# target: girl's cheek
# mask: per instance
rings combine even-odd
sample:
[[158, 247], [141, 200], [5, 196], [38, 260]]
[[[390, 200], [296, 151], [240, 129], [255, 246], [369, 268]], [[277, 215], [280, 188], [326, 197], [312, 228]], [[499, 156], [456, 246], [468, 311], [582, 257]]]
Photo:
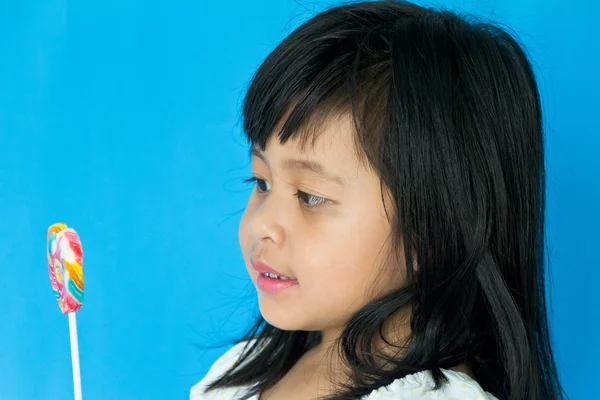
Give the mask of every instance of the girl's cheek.
[[248, 207], [245, 211], [241, 218], [238, 233], [238, 237], [240, 246], [244, 254], [244, 256], [248, 256], [249, 247], [252, 245], [251, 240], [252, 237], [250, 229], [251, 229], [250, 224], [251, 218], [253, 211], [248, 204]]

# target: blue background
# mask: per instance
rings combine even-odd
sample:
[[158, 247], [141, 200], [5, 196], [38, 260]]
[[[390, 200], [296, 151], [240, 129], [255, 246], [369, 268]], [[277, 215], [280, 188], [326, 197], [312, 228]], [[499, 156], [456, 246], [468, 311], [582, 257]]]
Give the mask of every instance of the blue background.
[[[202, 352], [196, 345], [213, 343], [241, 332], [254, 309], [254, 290], [246, 276], [237, 242], [237, 226], [251, 187], [240, 182], [251, 174], [241, 128], [240, 105], [247, 83], [262, 60], [285, 35], [311, 15], [336, 2], [265, 0], [158, 2], [123, 0], [92, 2], [57, 0], [0, 2], [0, 354], [0, 399], [67, 399], [73, 397], [67, 317], [60, 313], [50, 288], [45, 255], [47, 226], [62, 220], [79, 231], [85, 254], [85, 302], [78, 319], [84, 399], [183, 399], [224, 348]], [[551, 316], [561, 377], [572, 399], [593, 399], [591, 384], [600, 376], [598, 266], [600, 185], [599, 136], [600, 86], [599, 9], [592, 1], [448, 1], [443, 4], [497, 19], [516, 29], [531, 52], [541, 84], [547, 131], [548, 193], [548, 240], [554, 309]]]

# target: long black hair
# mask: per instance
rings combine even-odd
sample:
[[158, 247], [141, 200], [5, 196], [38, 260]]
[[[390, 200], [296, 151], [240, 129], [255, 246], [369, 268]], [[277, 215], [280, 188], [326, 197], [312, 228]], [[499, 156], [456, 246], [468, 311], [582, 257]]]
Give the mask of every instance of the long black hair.
[[[354, 118], [356, 142], [393, 197], [393, 209], [389, 213], [395, 246], [415, 250], [418, 268], [406, 267], [407, 287], [371, 302], [353, 316], [338, 341], [351, 374], [351, 382], [326, 399], [357, 399], [415, 371], [430, 370], [438, 388], [447, 382], [441, 370], [467, 361], [482, 388], [503, 400], [551, 400], [564, 398], [552, 351], [545, 294], [545, 175], [543, 129], [540, 98], [532, 67], [516, 36], [498, 24], [442, 9], [426, 8], [405, 2], [383, 1], [344, 4], [324, 11], [301, 25], [268, 55], [251, 81], [243, 107], [244, 129], [250, 144], [264, 150], [269, 136], [277, 134], [282, 144], [292, 137], [307, 140], [317, 136], [319, 124], [330, 115], [346, 113]], [[239, 363], [210, 385], [209, 389], [242, 386], [252, 387], [244, 399], [276, 384], [308, 349], [321, 341], [321, 332], [280, 330], [260, 317], [239, 342], [248, 342]], [[383, 370], [369, 351], [387, 318], [412, 306], [410, 325], [412, 335], [401, 356], [388, 358], [394, 367]], [[405, 266], [413, 266], [413, 252], [405, 251]]]

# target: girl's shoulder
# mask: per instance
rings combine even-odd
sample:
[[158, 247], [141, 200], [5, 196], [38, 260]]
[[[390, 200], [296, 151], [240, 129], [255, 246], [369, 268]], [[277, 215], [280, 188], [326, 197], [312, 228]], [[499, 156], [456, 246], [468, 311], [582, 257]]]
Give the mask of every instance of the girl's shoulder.
[[256, 339], [252, 339], [240, 342], [234, 345], [216, 360], [211, 366], [203, 379], [192, 387], [190, 395], [190, 400], [204, 399], [205, 390], [208, 385], [219, 378], [235, 364], [242, 354], [246, 346], [252, 346]]
[[[362, 398], [366, 400], [455, 400], [499, 400], [490, 393], [484, 391], [478, 383], [467, 374], [447, 369], [441, 370], [448, 379], [448, 383], [438, 390], [433, 392], [434, 381], [430, 371], [422, 371], [397, 379], [388, 385], [379, 388]], [[204, 378], [191, 389], [190, 400], [208, 399], [204, 395], [204, 391], [207, 385], [221, 376], [235, 364], [246, 347], [254, 344], [255, 339], [238, 343], [233, 346], [215, 361]], [[243, 388], [237, 388], [231, 397], [227, 397], [231, 389], [225, 389], [219, 398], [234, 398]]]
[[429, 371], [422, 371], [397, 379], [390, 384], [379, 388], [375, 390], [362, 399], [367, 400], [464, 400], [498, 400], [496, 397], [482, 389], [480, 385], [472, 378], [466, 374], [452, 370], [446, 369], [441, 370], [448, 379], [448, 383], [444, 385], [436, 391], [432, 390], [435, 384], [433, 377]]

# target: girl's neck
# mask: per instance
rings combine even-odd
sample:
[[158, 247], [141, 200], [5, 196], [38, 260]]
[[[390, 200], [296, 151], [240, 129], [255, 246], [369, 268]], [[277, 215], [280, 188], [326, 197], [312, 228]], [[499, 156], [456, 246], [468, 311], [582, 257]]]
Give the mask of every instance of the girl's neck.
[[[341, 361], [339, 351], [331, 344], [324, 342], [307, 351], [302, 357], [304, 363], [315, 371], [319, 370], [335, 380], [346, 379], [347, 376], [342, 369], [345, 364]], [[474, 380], [476, 379], [471, 367], [466, 361], [449, 368], [448, 369], [466, 374]], [[328, 366], [333, 368], [329, 369]]]
[[[306, 352], [304, 358], [314, 365], [319, 364], [336, 366], [335, 371], [341, 374], [341, 368], [344, 364], [340, 358], [341, 357], [337, 341], [342, 332], [343, 328], [330, 328], [323, 331], [321, 343]], [[405, 311], [397, 315], [393, 321], [389, 320], [384, 323], [383, 329], [384, 337], [391, 343], [407, 345], [410, 338], [409, 317], [409, 312]], [[380, 351], [389, 357], [400, 357], [402, 354], [400, 348], [389, 345], [378, 336], [373, 347], [372, 351]], [[476, 379], [470, 366], [467, 362], [464, 362], [449, 368], [451, 370], [464, 373], [474, 379]]]

